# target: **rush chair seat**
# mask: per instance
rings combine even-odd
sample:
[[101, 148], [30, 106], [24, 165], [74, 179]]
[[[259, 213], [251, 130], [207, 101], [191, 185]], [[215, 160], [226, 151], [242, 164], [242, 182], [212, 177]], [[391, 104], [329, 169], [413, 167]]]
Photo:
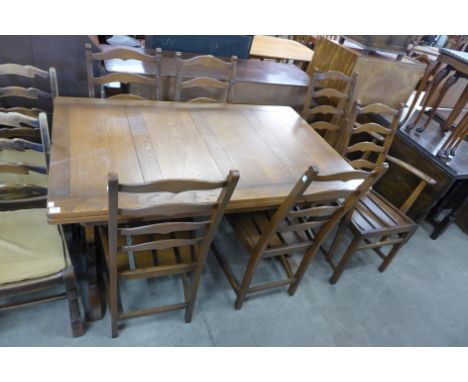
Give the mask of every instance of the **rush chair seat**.
[[[132, 48], [113, 48], [103, 52], [93, 53], [91, 44], [85, 44], [86, 59], [87, 65], [88, 89], [89, 97], [93, 98], [96, 97], [95, 87], [100, 85], [100, 94], [101, 98], [105, 98], [105, 90], [104, 86], [114, 83], [131, 84], [147, 86], [151, 88], [151, 100], [160, 100], [161, 96], [161, 62], [162, 52], [160, 48], [156, 49], [155, 54], [151, 55], [140, 52]], [[154, 64], [156, 68], [156, 72], [154, 76], [149, 76], [132, 73], [111, 73], [98, 76], [95, 76], [94, 63], [109, 59], [134, 60]], [[118, 99], [136, 99], [134, 100], [147, 99], [136, 94], [125, 93], [107, 97]], [[100, 66], [99, 70], [104, 70]]]
[[[184, 60], [180, 52], [176, 52], [175, 58], [176, 64], [175, 94], [174, 101], [181, 101], [183, 97], [182, 92], [194, 92], [197, 94], [202, 88], [205, 95], [187, 99], [187, 102], [226, 103], [232, 102], [233, 96], [233, 90], [237, 68], [237, 56], [232, 56], [230, 62], [226, 62], [210, 55], [198, 56]], [[185, 70], [201, 70], [201, 75], [188, 75]]]
[[[108, 228], [101, 226], [99, 230], [104, 256], [104, 264], [108, 274], [105, 282], [110, 310], [112, 327], [112, 337], [118, 336], [118, 322], [127, 319], [185, 308], [185, 321], [190, 323], [200, 280], [206, 257], [220, 221], [239, 179], [239, 172], [231, 170], [226, 179], [220, 182], [213, 182], [193, 180], [164, 180], [138, 185], [120, 184], [116, 174], [109, 174], [108, 186], [109, 202], [109, 211]], [[129, 311], [124, 311], [123, 304], [120, 298], [120, 283], [124, 280], [131, 280], [181, 275], [184, 293], [184, 302], [152, 308]], [[124, 198], [120, 194], [127, 194], [127, 197], [136, 196], [136, 205], [146, 192], [158, 195], [170, 193], [172, 197], [155, 202], [151, 206], [122, 208]], [[196, 201], [183, 199], [182, 194], [192, 194], [198, 190], [212, 193], [213, 197], [212, 201]]]
[[[329, 280], [331, 284], [335, 284], [340, 277], [351, 257], [360, 249], [371, 249], [383, 260], [379, 268], [380, 272], [384, 272], [400, 250], [416, 230], [417, 226], [406, 214], [427, 184], [436, 184], [435, 180], [417, 169], [398, 159], [387, 154], [389, 150], [401, 116], [402, 106], [398, 111], [382, 104], [373, 104], [362, 107], [356, 102], [348, 127], [348, 143], [354, 135], [367, 134], [373, 141], [359, 141], [346, 148], [346, 155], [352, 155], [352, 159], [348, 159], [350, 164], [357, 169], [371, 170], [385, 161], [397, 165], [410, 172], [419, 179], [418, 185], [401, 206], [396, 207], [372, 189], [360, 199], [354, 211], [346, 216], [340, 224], [334, 241], [326, 255], [327, 260], [334, 270]], [[374, 122], [357, 123], [358, 116], [362, 116], [371, 113], [376, 113], [392, 116], [392, 125], [388, 128]], [[349, 229], [353, 237], [351, 242], [337, 263], [332, 260], [347, 228]], [[382, 247], [391, 247], [386, 253], [382, 251]]]
[[341, 72], [335, 71], [319, 72], [315, 67], [311, 75], [301, 115], [310, 125], [315, 130], [324, 137], [331, 146], [342, 155], [344, 144], [342, 138], [347, 127], [347, 123], [353, 100], [358, 76], [355, 72], [352, 76], [348, 76]]
[[[243, 274], [241, 283], [238, 281], [224, 255], [213, 244], [213, 250], [217, 259], [237, 297], [235, 303], [235, 309], [241, 309], [247, 295], [278, 287], [289, 286], [288, 293], [293, 296], [307, 269], [319, 248], [339, 221], [353, 208], [359, 198], [386, 170], [386, 165], [382, 164], [372, 172], [356, 171], [325, 175], [320, 175], [317, 168], [309, 167], [304, 173], [281, 205], [276, 210], [228, 215], [228, 219], [240, 240], [248, 250], [249, 258], [247, 266]], [[285, 270], [286, 278], [251, 286], [257, 268], [261, 260], [276, 258]], [[316, 187], [322, 182], [358, 181], [363, 180], [356, 190], [342, 191], [326, 191], [320, 192], [311, 199], [304, 198], [303, 194], [309, 187]], [[300, 263], [296, 266], [292, 257], [293, 254], [301, 254]]]
[[[61, 226], [48, 225], [46, 208], [36, 208], [45, 206], [47, 189], [31, 182], [36, 178], [31, 174], [42, 170], [22, 160], [18, 162], [0, 162], [0, 299], [9, 298], [49, 289], [61, 285], [65, 286], [65, 291], [58, 294], [42, 296], [31, 299], [22, 298], [14, 303], [8, 303], [0, 305], [0, 311], [68, 298], [70, 320], [73, 336], [81, 336], [84, 332], [78, 300], [78, 289], [73, 267]], [[47, 119], [45, 113], [40, 113], [38, 121], [43, 138], [43, 146], [21, 138], [0, 138], [0, 147], [3, 153], [10, 149], [15, 151], [19, 154], [24, 153], [24, 149], [31, 147], [39, 152], [39, 146], [43, 147], [42, 151], [44, 167], [44, 173], [47, 173], [49, 146]], [[23, 175], [22, 183], [5, 182], [5, 175]]]

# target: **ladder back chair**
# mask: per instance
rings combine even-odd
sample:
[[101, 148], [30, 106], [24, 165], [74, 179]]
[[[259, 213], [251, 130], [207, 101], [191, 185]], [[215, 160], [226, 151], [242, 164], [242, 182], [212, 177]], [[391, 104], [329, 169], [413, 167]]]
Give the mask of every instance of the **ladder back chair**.
[[59, 94], [56, 70], [52, 67], [46, 71], [30, 65], [22, 65], [11, 63], [5, 64], [0, 64], [0, 77], [7, 76], [12, 76], [23, 81], [34, 81], [38, 78], [48, 80], [50, 85], [50, 91], [43, 90], [36, 87], [29, 87], [13, 85], [9, 86], [0, 86], [0, 99], [6, 99], [13, 98], [16, 100], [20, 99], [21, 105], [25, 102], [29, 103], [34, 107], [14, 106], [9, 105], [5, 107], [0, 103], [0, 112], [12, 112], [24, 114], [33, 118], [37, 118], [39, 114], [45, 110], [36, 107], [35, 103], [42, 99], [53, 101]]
[[[31, 305], [68, 298], [70, 320], [73, 336], [82, 336], [84, 329], [78, 300], [79, 296], [77, 282], [62, 227], [50, 225], [47, 221], [46, 198], [47, 188], [33, 183], [38, 178], [33, 174], [47, 174], [49, 147], [47, 117], [45, 113], [40, 113], [38, 122], [43, 136], [44, 148], [40, 149], [41, 144], [30, 142], [22, 138], [0, 138], [0, 299], [22, 296], [21, 300], [0, 304], [0, 312]], [[31, 164], [16, 157], [18, 162], [4, 161], [2, 154], [9, 149], [23, 155], [28, 148], [43, 154], [43, 167]], [[64, 285], [64, 292], [53, 294], [45, 291]], [[45, 296], [30, 297], [26, 295], [44, 291]], [[17, 123], [20, 118], [9, 116], [8, 121]], [[28, 124], [33, 122], [27, 117]]]
[[[211, 97], [201, 96], [187, 100], [189, 102], [201, 102], [228, 103], [232, 102], [233, 96], [233, 90], [237, 68], [237, 56], [232, 56], [229, 63], [210, 55], [199, 56], [183, 60], [180, 52], [176, 52], [175, 56], [176, 64], [175, 101], [181, 101], [181, 94], [186, 89], [202, 89], [213, 92], [219, 97], [218, 99]], [[197, 76], [191, 75], [189, 79], [183, 80], [189, 76], [183, 72], [186, 70], [202, 70], [203, 76]]]
[[[108, 184], [109, 204], [109, 214], [108, 229], [100, 227], [100, 234], [107, 271], [106, 286], [112, 324], [112, 337], [118, 336], [118, 322], [122, 320], [179, 309], [185, 309], [185, 321], [190, 323], [201, 275], [210, 246], [224, 212], [239, 179], [239, 172], [231, 170], [226, 179], [218, 182], [191, 180], [163, 180], [140, 185], [120, 184], [116, 174], [109, 174]], [[160, 277], [173, 275], [181, 275], [185, 301], [181, 303], [125, 312], [123, 310], [119, 285], [122, 279], [130, 280]], [[124, 193], [131, 195], [146, 193], [171, 193], [175, 197], [181, 193], [192, 192], [197, 190], [209, 191], [220, 195], [212, 202], [174, 202], [174, 197], [169, 201], [142, 208], [121, 208], [119, 194]], [[154, 221], [149, 223], [144, 222], [145, 217]], [[155, 219], [163, 221], [154, 223]]]
[[[155, 55], [146, 54], [130, 48], [114, 48], [101, 52], [93, 53], [91, 44], [85, 44], [86, 59], [87, 65], [88, 89], [89, 97], [94, 98], [96, 94], [95, 90], [96, 86], [100, 86], [100, 94], [101, 98], [105, 98], [105, 85], [111, 84], [116, 82], [124, 84], [136, 84], [145, 85], [151, 88], [151, 99], [156, 100], [160, 100], [161, 96], [161, 62], [162, 52], [160, 48], [156, 49]], [[109, 59], [136, 60], [155, 65], [156, 71], [154, 76], [150, 76], [133, 73], [110, 73], [95, 77], [94, 65], [95, 61], [111, 60]], [[147, 99], [138, 95], [129, 93], [127, 94], [118, 94], [107, 98], [126, 99]], [[99, 70], [102, 71], [104, 70], [100, 65]]]
[[[278, 287], [289, 286], [288, 293], [293, 296], [307, 269], [319, 248], [336, 225], [349, 210], [353, 208], [359, 198], [383, 173], [386, 169], [386, 165], [381, 165], [372, 172], [356, 171], [324, 175], [320, 175], [318, 169], [311, 166], [304, 173], [281, 205], [276, 210], [228, 215], [228, 219], [237, 236], [247, 249], [249, 253], [249, 260], [240, 283], [237, 279], [228, 261], [213, 243], [213, 250], [218, 261], [236, 295], [235, 308], [240, 310], [245, 300], [247, 295]], [[257, 268], [261, 260], [276, 258], [284, 269], [287, 278], [278, 280], [252, 285]], [[309, 200], [303, 197], [304, 192], [310, 187], [314, 187], [323, 182], [342, 182], [363, 180], [355, 191], [322, 191]], [[292, 256], [295, 252], [302, 255], [299, 265], [295, 265]]]
[[358, 76], [355, 72], [352, 76], [348, 76], [341, 72], [337, 71], [320, 72], [314, 67], [310, 80], [302, 112], [302, 117], [308, 121], [313, 129], [317, 131], [338, 151], [342, 154], [342, 145], [341, 138], [345, 129], [355, 90]]
[[[16, 206], [45, 207], [47, 191], [47, 177], [50, 153], [50, 140], [46, 113], [40, 113], [38, 120], [18, 113], [0, 113], [0, 125], [11, 125], [15, 127], [0, 127], [0, 198], [4, 206], [9, 205], [11, 209]], [[23, 121], [28, 126], [22, 125]]]
[[[355, 102], [348, 122], [345, 134], [346, 144], [344, 151], [344, 155], [349, 162], [354, 168], [371, 170], [376, 165], [385, 162], [396, 132], [403, 107], [403, 105], [397, 110], [380, 103], [375, 103], [362, 107], [359, 102]], [[373, 121], [363, 123], [357, 122], [360, 117], [367, 117], [373, 114], [388, 115], [391, 119], [391, 127], [386, 127]]]
[[[362, 108], [356, 104], [352, 119], [349, 121], [350, 137], [356, 134], [367, 133], [373, 137], [373, 141], [358, 142], [347, 148], [347, 155], [357, 152], [363, 155], [359, 158], [348, 161], [357, 169], [364, 169], [371, 170], [387, 161], [398, 166], [411, 173], [419, 179], [418, 185], [398, 208], [372, 189], [361, 197], [356, 207], [340, 224], [333, 243], [326, 255], [327, 260], [333, 269], [333, 273], [329, 280], [333, 285], [337, 282], [349, 261], [355, 252], [362, 249], [371, 249], [383, 260], [379, 268], [380, 272], [384, 272], [402, 247], [411, 237], [418, 226], [406, 214], [417, 199], [427, 184], [434, 185], [436, 181], [416, 168], [388, 154], [398, 123], [402, 111], [393, 109], [383, 104], [373, 104]], [[357, 116], [369, 113], [378, 113], [393, 116], [390, 128], [372, 122], [360, 124], [356, 122]], [[348, 227], [353, 237], [351, 242], [337, 264], [333, 259], [339, 245]], [[381, 247], [390, 247], [387, 253], [382, 251]]]

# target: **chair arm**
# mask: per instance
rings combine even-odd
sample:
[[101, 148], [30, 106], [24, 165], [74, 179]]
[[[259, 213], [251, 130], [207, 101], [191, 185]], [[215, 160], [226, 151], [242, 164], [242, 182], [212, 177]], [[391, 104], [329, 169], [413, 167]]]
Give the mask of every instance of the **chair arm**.
[[437, 181], [421, 171], [407, 163], [406, 163], [401, 160], [391, 156], [387, 154], [386, 159], [390, 162], [394, 163], [405, 169], [421, 179], [422, 180], [429, 184], [433, 185], [437, 184]]

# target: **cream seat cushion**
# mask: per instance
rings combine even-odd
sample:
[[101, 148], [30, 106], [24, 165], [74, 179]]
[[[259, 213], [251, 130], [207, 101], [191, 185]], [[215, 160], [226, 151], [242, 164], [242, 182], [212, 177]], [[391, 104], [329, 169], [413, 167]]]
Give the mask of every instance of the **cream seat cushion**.
[[[46, 166], [44, 153], [31, 150], [20, 151], [4, 150], [0, 150], [0, 162], [5, 163], [12, 163], [23, 162], [44, 167]], [[39, 174], [35, 172], [31, 172], [27, 175], [4, 173], [0, 173], [0, 183], [33, 184], [38, 186], [47, 187], [47, 174]]]
[[4, 211], [0, 212], [0, 284], [21, 281], [46, 276], [59, 272], [65, 268], [65, 261], [62, 240], [56, 225], [48, 225], [46, 209], [24, 209], [26, 210]]

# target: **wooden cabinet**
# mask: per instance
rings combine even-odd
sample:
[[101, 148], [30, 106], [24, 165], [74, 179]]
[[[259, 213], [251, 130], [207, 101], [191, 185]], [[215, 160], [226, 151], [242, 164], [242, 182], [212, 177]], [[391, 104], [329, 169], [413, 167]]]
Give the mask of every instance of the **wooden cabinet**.
[[321, 38], [316, 45], [314, 56], [307, 70], [309, 75], [314, 67], [320, 71], [337, 70], [349, 75], [355, 72], [359, 74], [355, 95], [355, 99], [359, 99], [363, 105], [377, 102], [381, 102], [393, 108], [397, 107], [408, 100], [409, 96], [424, 73], [425, 66], [408, 58], [399, 61], [395, 61], [395, 55], [365, 52], [365, 50], [341, 45], [336, 42]]

